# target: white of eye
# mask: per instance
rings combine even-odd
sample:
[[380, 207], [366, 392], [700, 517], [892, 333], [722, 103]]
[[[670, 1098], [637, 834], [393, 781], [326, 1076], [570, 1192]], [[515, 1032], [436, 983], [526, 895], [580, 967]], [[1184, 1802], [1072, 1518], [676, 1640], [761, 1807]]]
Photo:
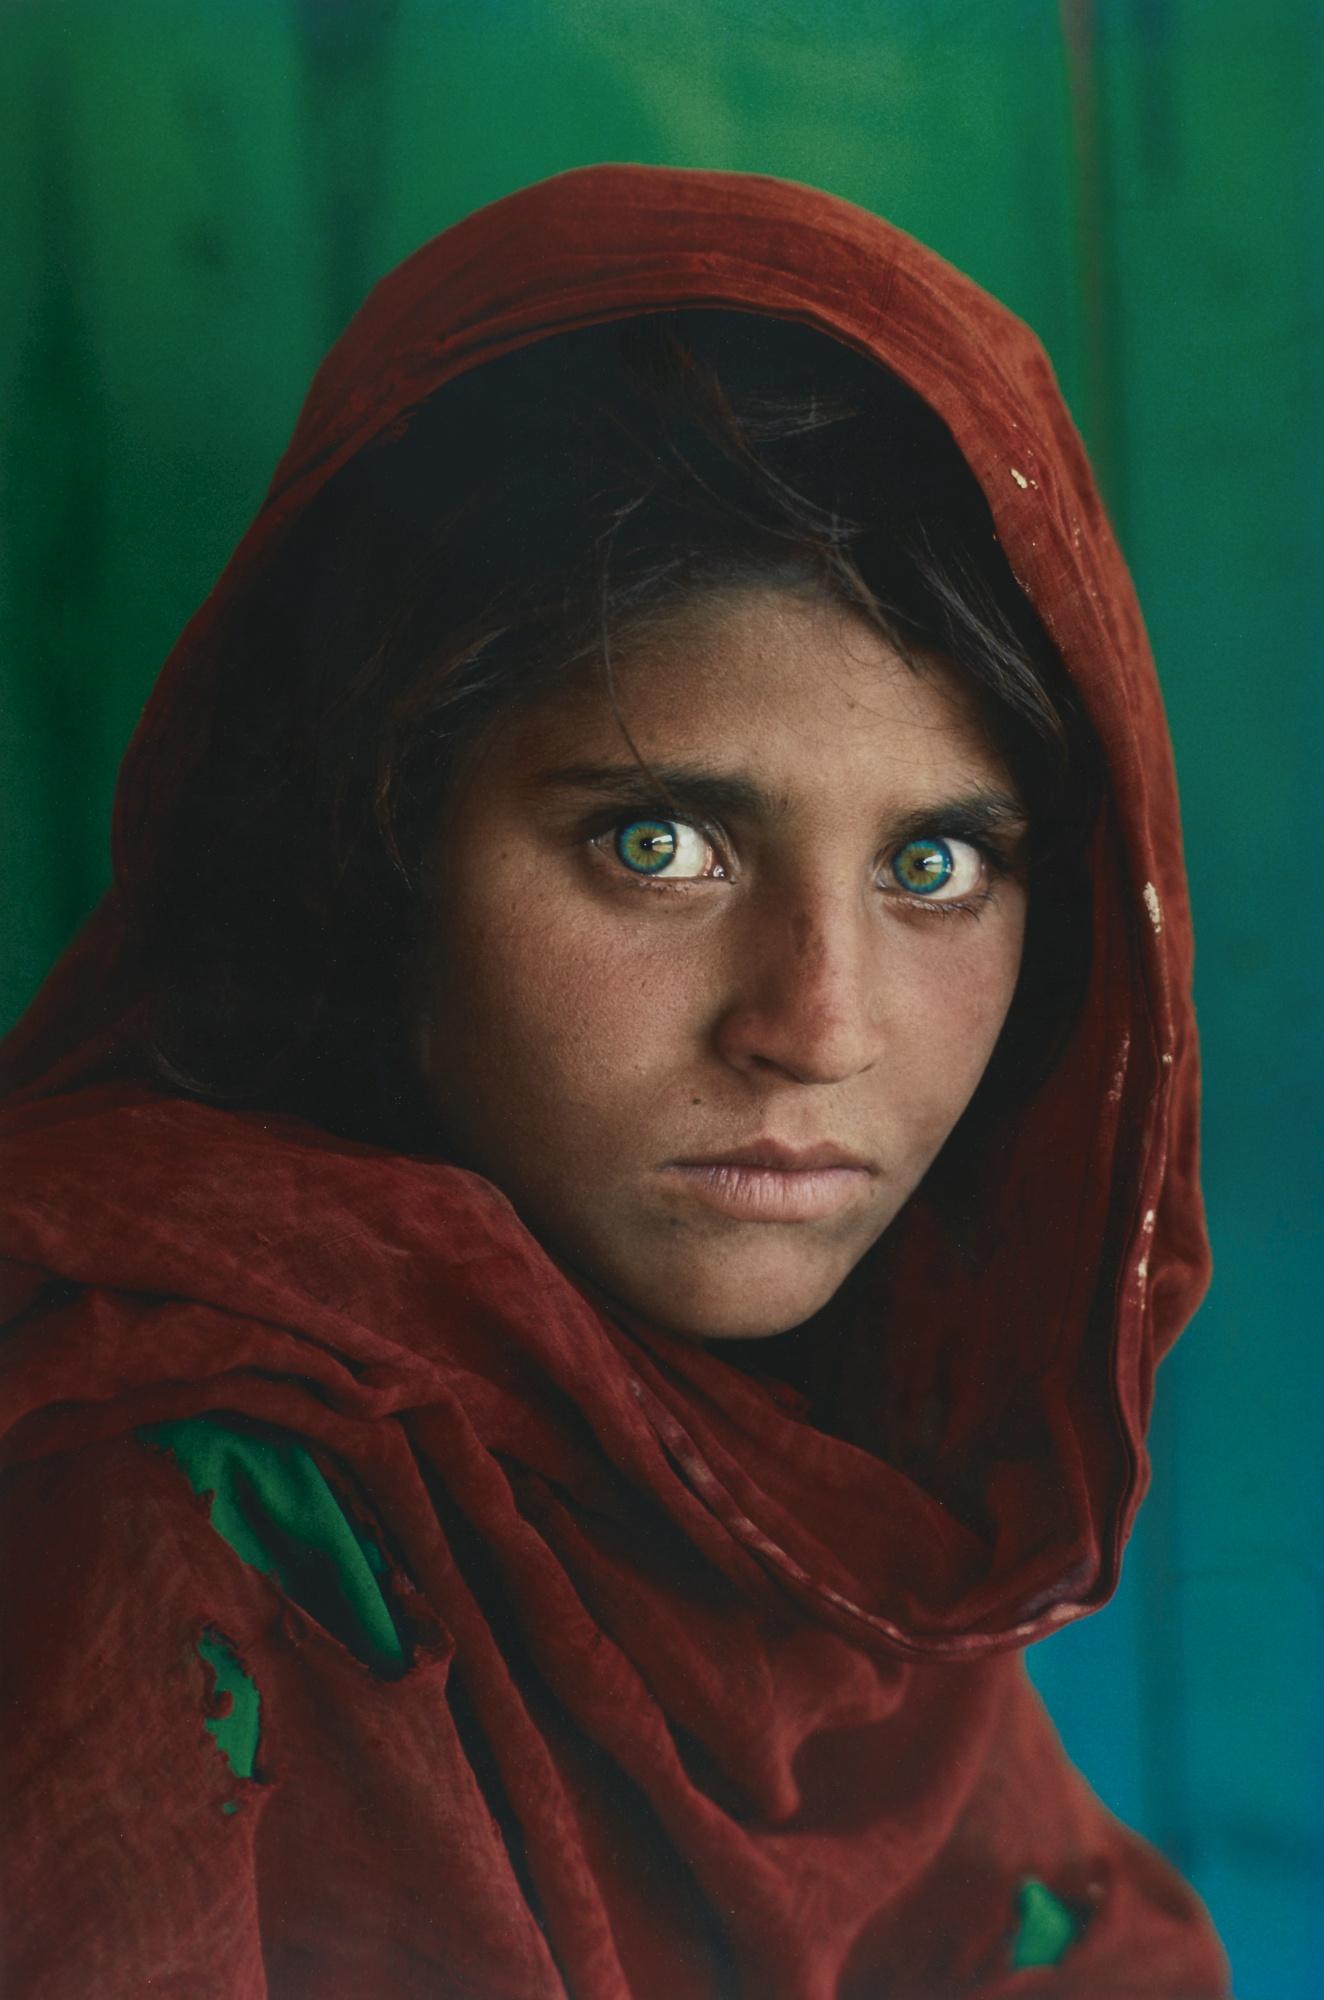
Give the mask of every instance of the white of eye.
[[[713, 849], [711, 843], [698, 829], [686, 822], [669, 820], [640, 820], [626, 823], [615, 830], [613, 846], [618, 858], [628, 870], [643, 879], [696, 879], [712, 872]], [[646, 866], [649, 849], [644, 841], [639, 842], [637, 862], [629, 859], [630, 836], [642, 829], [663, 829], [673, 837], [669, 851], [657, 848], [650, 849], [657, 865]]]
[[[891, 881], [910, 901], [933, 903], [962, 900], [978, 888], [984, 874], [986, 859], [982, 851], [968, 842], [936, 835], [918, 838], [908, 843], [893, 856], [887, 868]], [[941, 861], [946, 867], [945, 873], [930, 868], [933, 861]]]
[[969, 843], [958, 840], [950, 840], [946, 843], [953, 862], [952, 874], [935, 894], [935, 899], [947, 900], [952, 899], [960, 900], [974, 892], [979, 887], [985, 871], [986, 861], [984, 853]]

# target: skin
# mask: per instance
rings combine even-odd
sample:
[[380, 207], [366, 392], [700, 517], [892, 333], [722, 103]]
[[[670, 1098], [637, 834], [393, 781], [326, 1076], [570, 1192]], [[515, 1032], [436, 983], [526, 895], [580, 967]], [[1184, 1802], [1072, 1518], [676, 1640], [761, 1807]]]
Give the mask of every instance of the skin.
[[[416, 1015], [418, 1060], [450, 1155], [495, 1182], [550, 1251], [622, 1309], [665, 1331], [698, 1339], [751, 1339], [799, 1327], [827, 1303], [915, 1190], [973, 1095], [1006, 1018], [1020, 966], [1027, 900], [1020, 864], [1026, 830], [1011, 777], [957, 671], [934, 658], [917, 673], [853, 609], [788, 589], [751, 587], [694, 601], [619, 654], [615, 669], [619, 714], [650, 767], [691, 766], [758, 791], [702, 799], [663, 875], [634, 874], [616, 846], [621, 826], [679, 815], [640, 775], [600, 680], [586, 678], [497, 723], [458, 774], [430, 861], [431, 931]], [[846, 1194], [829, 1214], [787, 1221], [723, 1213], [695, 1176], [674, 1166], [768, 1138], [799, 1149], [831, 1141], [865, 1163], [838, 1179]], [[998, 864], [947, 832], [955, 874], [929, 898], [901, 886], [890, 861], [920, 831], [964, 830], [947, 805], [981, 798]], [[610, 790], [563, 773], [601, 765], [620, 771]]]

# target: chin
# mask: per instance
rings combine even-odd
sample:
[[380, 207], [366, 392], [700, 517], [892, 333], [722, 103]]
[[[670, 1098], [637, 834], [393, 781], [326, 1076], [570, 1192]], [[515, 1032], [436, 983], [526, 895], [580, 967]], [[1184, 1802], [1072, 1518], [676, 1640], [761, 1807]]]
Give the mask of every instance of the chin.
[[625, 1302], [631, 1311], [659, 1330], [694, 1341], [745, 1341], [769, 1338], [789, 1331], [813, 1317], [836, 1294], [849, 1271], [833, 1271], [831, 1275], [759, 1276], [740, 1271], [695, 1272], [691, 1266], [681, 1280], [634, 1288]]

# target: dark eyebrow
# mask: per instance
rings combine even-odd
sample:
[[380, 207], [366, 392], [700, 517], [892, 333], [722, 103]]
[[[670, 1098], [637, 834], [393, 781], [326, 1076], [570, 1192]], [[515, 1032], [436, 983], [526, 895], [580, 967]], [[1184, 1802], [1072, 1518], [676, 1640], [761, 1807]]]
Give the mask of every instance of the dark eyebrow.
[[652, 765], [646, 770], [632, 762], [564, 766], [539, 773], [533, 782], [536, 788], [575, 790], [597, 794], [630, 806], [644, 805], [654, 810], [671, 802], [678, 809], [714, 820], [733, 815], [768, 822], [780, 816], [774, 803], [762, 788], [741, 774], [718, 772], [700, 766]]
[[[668, 806], [701, 819], [722, 821], [731, 816], [769, 824], [786, 815], [788, 802], [773, 799], [759, 784], [742, 774], [689, 765], [655, 765], [646, 770], [632, 762], [559, 766], [536, 774], [532, 788], [571, 790], [599, 795], [630, 809], [662, 810]], [[901, 843], [938, 830], [959, 839], [1022, 833], [1029, 823], [1025, 806], [1016, 796], [992, 786], [976, 785], [965, 793], [910, 806], [887, 829], [890, 838]]]
[[937, 800], [908, 812], [891, 827], [891, 837], [900, 844], [936, 831], [957, 839], [977, 840], [993, 835], [1014, 838], [1028, 831], [1029, 815], [1023, 803], [1014, 795], [989, 787], [975, 787], [969, 792], [944, 800]]

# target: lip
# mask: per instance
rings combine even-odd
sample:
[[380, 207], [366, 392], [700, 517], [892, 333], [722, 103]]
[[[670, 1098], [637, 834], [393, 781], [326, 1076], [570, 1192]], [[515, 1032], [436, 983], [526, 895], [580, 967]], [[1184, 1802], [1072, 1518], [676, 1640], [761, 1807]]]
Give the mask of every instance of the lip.
[[842, 1148], [828, 1144], [798, 1149], [773, 1141], [756, 1141], [708, 1159], [673, 1161], [665, 1170], [705, 1204], [734, 1219], [770, 1223], [806, 1222], [828, 1218], [857, 1202], [876, 1172], [870, 1163]]
[[760, 1139], [711, 1155], [679, 1160], [670, 1164], [682, 1167], [743, 1167], [767, 1169], [787, 1173], [839, 1168], [857, 1170], [871, 1175], [875, 1170], [871, 1161], [842, 1147], [826, 1142], [803, 1148], [796, 1148], [778, 1140]]

